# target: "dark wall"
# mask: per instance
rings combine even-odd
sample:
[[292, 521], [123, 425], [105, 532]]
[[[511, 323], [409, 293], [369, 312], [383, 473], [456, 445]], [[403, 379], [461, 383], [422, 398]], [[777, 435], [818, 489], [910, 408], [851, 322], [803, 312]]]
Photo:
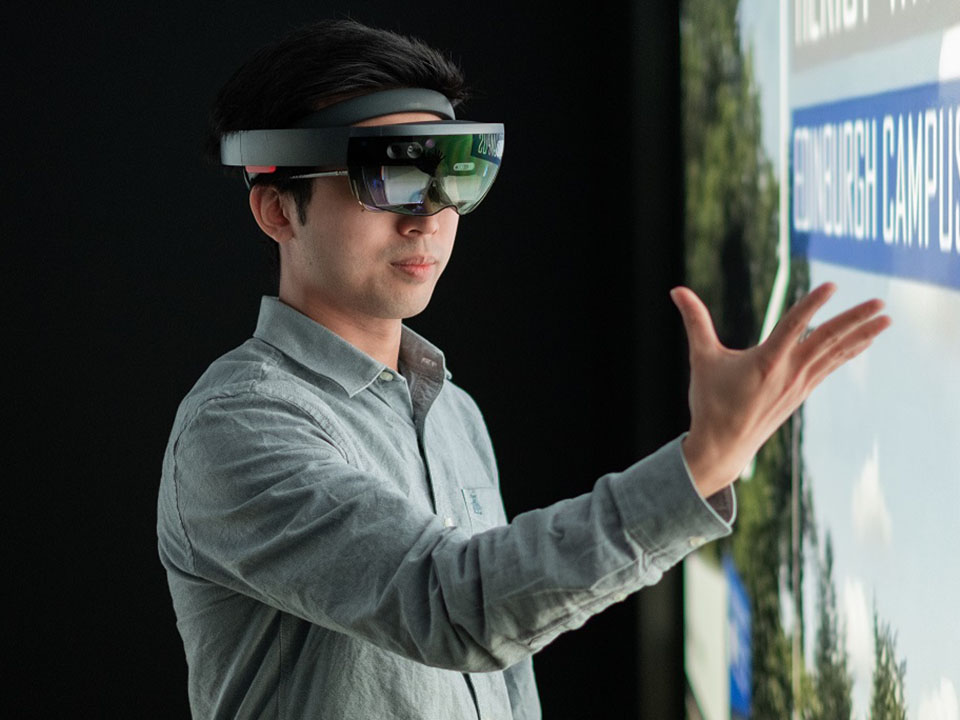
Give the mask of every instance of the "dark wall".
[[[465, 10], [442, 3], [374, 2], [250, 2], [87, 4], [32, 9], [29, 17], [8, 17], [3, 110], [5, 141], [1, 230], [6, 249], [8, 424], [14, 429], [9, 535], [13, 637], [7, 648], [22, 670], [17, 717], [50, 716], [54, 707], [71, 708], [72, 717], [186, 717], [186, 665], [156, 547], [155, 506], [161, 459], [176, 405], [208, 363], [252, 333], [260, 295], [274, 291], [267, 255], [246, 205], [244, 189], [203, 166], [199, 155], [207, 108], [223, 81], [259, 44], [315, 17], [346, 16], [413, 35], [453, 52], [477, 93], [460, 116], [506, 123], [506, 152], [501, 174], [481, 209], [460, 222], [456, 251], [429, 309], [409, 323], [444, 349], [455, 380], [474, 395], [485, 414], [498, 455], [504, 497], [509, 515], [590, 490], [598, 476], [624, 467], [682, 431], [685, 418], [684, 362], [679, 321], [665, 292], [681, 279], [676, 11], [669, 2], [615, 2], [583, 10], [567, 4], [486, 2]], [[546, 718], [672, 716], [678, 665], [675, 577], [661, 589], [630, 598], [556, 641], [535, 658]], [[651, 638], [641, 642], [638, 615]]]

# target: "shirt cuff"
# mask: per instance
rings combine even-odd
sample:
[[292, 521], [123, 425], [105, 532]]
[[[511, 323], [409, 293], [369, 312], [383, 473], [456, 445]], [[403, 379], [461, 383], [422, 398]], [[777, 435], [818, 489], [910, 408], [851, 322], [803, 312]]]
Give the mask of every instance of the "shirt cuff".
[[611, 489], [626, 531], [650, 556], [653, 563], [664, 570], [674, 565], [686, 555], [708, 542], [730, 534], [736, 513], [735, 493], [729, 485], [706, 500], [697, 491], [683, 455], [681, 443], [685, 433], [617, 475], [611, 482]]
[[[736, 498], [732, 484], [727, 486], [708, 497], [706, 501], [717, 514], [719, 519], [728, 525], [732, 525], [736, 515]], [[680, 455], [689, 480], [695, 491], [702, 497], [696, 487], [695, 479], [683, 452], [682, 440], [689, 434], [685, 432], [678, 438], [680, 445]]]

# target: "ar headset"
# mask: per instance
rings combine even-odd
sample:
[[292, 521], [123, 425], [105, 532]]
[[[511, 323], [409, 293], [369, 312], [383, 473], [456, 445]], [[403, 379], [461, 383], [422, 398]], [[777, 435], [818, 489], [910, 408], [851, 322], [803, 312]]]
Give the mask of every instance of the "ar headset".
[[[503, 151], [504, 124], [457, 120], [448, 98], [437, 91], [419, 88], [403, 88], [375, 92], [336, 103], [306, 117], [289, 129], [262, 129], [226, 133], [221, 140], [221, 164], [242, 167], [248, 189], [257, 175], [276, 172], [277, 167], [294, 167], [307, 170], [288, 179], [348, 176], [352, 192], [364, 209], [411, 215], [431, 215], [452, 206], [461, 216], [474, 210], [489, 191], [498, 172]], [[355, 127], [351, 124], [387, 114], [414, 111], [436, 113], [447, 120]], [[321, 168], [345, 168], [325, 171]]]

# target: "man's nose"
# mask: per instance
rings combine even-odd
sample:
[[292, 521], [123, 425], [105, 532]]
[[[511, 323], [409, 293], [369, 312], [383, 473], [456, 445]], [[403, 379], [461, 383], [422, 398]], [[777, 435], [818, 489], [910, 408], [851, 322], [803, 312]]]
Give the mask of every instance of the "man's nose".
[[401, 233], [405, 235], [433, 235], [438, 231], [440, 226], [438, 217], [439, 213], [432, 215], [398, 215], [398, 227]]

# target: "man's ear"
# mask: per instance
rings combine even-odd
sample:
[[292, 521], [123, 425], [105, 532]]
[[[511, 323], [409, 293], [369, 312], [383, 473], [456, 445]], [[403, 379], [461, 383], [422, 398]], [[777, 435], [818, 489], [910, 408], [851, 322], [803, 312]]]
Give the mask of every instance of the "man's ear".
[[284, 202], [284, 198], [276, 188], [268, 185], [255, 184], [249, 192], [249, 202], [252, 213], [257, 223], [263, 232], [281, 245], [290, 239], [294, 233], [294, 228], [288, 213], [288, 204]]

